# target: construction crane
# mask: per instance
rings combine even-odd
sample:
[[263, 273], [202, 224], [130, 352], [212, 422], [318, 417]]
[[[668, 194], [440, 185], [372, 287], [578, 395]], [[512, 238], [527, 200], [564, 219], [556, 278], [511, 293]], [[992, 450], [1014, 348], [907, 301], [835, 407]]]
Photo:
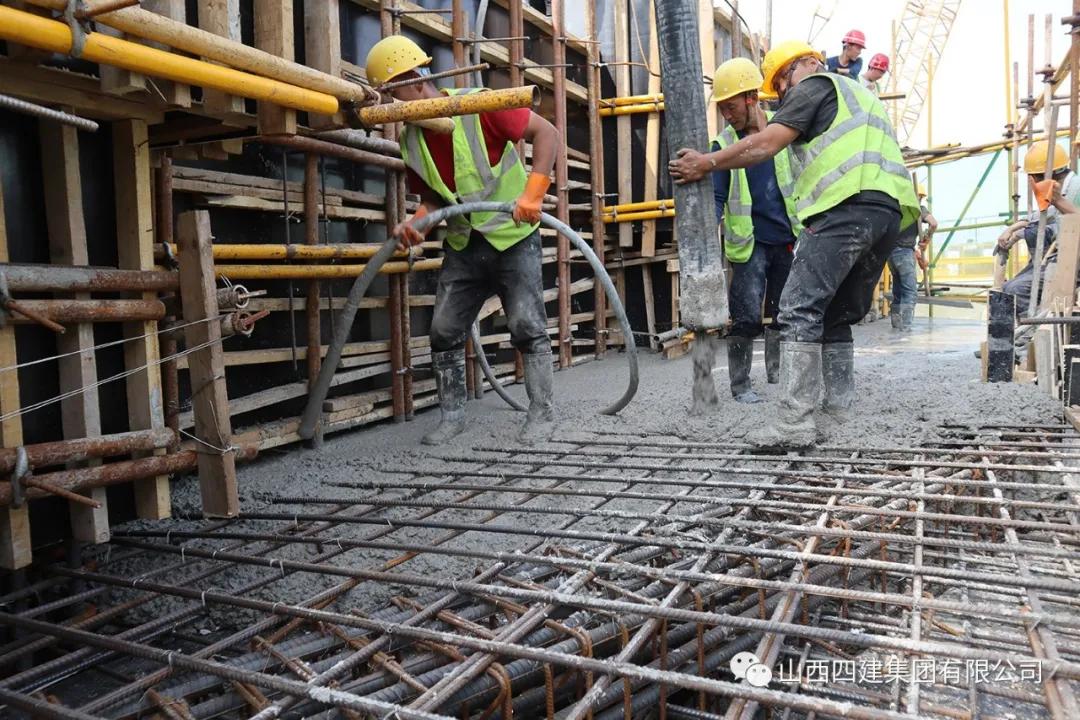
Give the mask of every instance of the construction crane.
[[896, 101], [893, 111], [895, 128], [901, 145], [908, 144], [910, 136], [917, 124], [929, 93], [932, 68], [938, 67], [952, 27], [958, 13], [962, 0], [908, 0], [899, 20], [894, 25], [894, 49], [892, 55], [893, 72], [891, 91], [905, 93], [906, 97]]

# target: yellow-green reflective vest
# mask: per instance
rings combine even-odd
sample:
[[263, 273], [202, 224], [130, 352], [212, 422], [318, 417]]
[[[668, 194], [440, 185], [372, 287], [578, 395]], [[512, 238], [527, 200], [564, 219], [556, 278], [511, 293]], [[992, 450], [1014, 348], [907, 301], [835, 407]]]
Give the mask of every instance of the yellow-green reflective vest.
[[898, 200], [902, 212], [901, 229], [906, 228], [920, 216], [919, 204], [892, 127], [879, 100], [872, 92], [850, 79], [831, 73], [818, 73], [833, 82], [838, 100], [836, 117], [827, 131], [807, 142], [796, 141], [790, 146], [796, 165], [795, 200], [798, 217], [804, 222], [809, 218], [832, 208], [851, 196], [863, 191], [879, 191]]
[[[745, 169], [733, 169], [724, 212], [724, 248], [727, 259], [733, 263], [746, 263], [752, 255], [754, 244], [754, 231], [752, 219], [752, 199]], [[794, 199], [794, 182], [789, 152], [786, 148], [773, 157], [776, 178], [783, 199], [794, 237], [798, 236], [802, 229], [802, 225], [797, 216]], [[721, 149], [734, 143], [739, 139], [732, 126], [728, 125], [714, 140]], [[766, 118], [770, 120], [774, 113], [765, 111]]]
[[[479, 114], [453, 117], [454, 126], [452, 141], [455, 190], [451, 191], [443, 181], [429, 151], [421, 129], [406, 123], [401, 139], [401, 152], [404, 162], [437, 194], [449, 205], [480, 201], [513, 202], [520, 196], [527, 182], [527, 175], [512, 143], [507, 143], [499, 163], [495, 166], [490, 165]], [[503, 251], [533, 233], [539, 225], [515, 225], [509, 214], [479, 212], [449, 219], [446, 241], [453, 249], [461, 251], [468, 244], [470, 232], [474, 230], [482, 234], [495, 249]], [[481, 92], [483, 88], [467, 89], [442, 89], [443, 93], [451, 95]]]

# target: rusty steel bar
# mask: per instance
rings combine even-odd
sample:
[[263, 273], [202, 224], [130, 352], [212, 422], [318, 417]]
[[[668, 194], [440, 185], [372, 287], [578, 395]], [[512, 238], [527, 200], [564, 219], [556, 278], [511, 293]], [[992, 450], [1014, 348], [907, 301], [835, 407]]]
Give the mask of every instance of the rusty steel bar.
[[1, 264], [0, 271], [6, 278], [10, 291], [15, 292], [145, 292], [176, 290], [179, 286], [178, 274], [174, 272], [137, 270], [49, 265]]
[[[351, 264], [349, 265], [216, 265], [215, 270], [219, 277], [227, 277], [231, 280], [311, 279], [328, 279], [355, 278], [363, 272], [367, 265]], [[403, 261], [386, 262], [379, 269], [380, 274], [396, 274], [439, 269], [442, 265], [442, 258], [430, 258], [413, 262]]]
[[72, 126], [87, 132], [96, 132], [99, 127], [98, 123], [91, 120], [26, 101], [22, 99], [0, 94], [0, 108], [33, 116]]
[[87, 496], [72, 492], [36, 477], [30, 476], [25, 476], [20, 480], [26, 488], [34, 488], [42, 491], [48, 494], [57, 496], [82, 505], [97, 509], [102, 508], [102, 503]]
[[[565, 10], [564, 0], [552, 0], [550, 7], [553, 32], [552, 40], [554, 63], [553, 73], [554, 125], [560, 136], [555, 159], [555, 190], [557, 199], [556, 218], [563, 223], [569, 222], [568, 199], [568, 185], [566, 77], [565, 63], [566, 49], [564, 38]], [[570, 291], [570, 240], [560, 233], [557, 237], [558, 319], [558, 354], [560, 369], [572, 366], [573, 340], [570, 329], [571, 302]]]
[[[320, 287], [318, 279], [310, 279], [307, 287], [305, 309], [307, 336], [307, 345], [306, 362], [309, 387], [316, 381], [321, 364], [321, 332]], [[309, 152], [305, 157], [304, 182], [304, 198], [305, 246], [288, 245], [287, 248], [300, 247], [313, 248], [319, 246], [319, 222], [320, 216], [318, 199], [319, 181], [319, 156]]]
[[398, 142], [385, 138], [374, 137], [360, 130], [350, 129], [321, 131], [314, 134], [315, 138], [358, 149], [398, 158], [400, 157], [400, 146]]
[[[198, 452], [194, 450], [181, 450], [176, 453], [105, 464], [99, 466], [59, 471], [39, 476], [40, 480], [50, 485], [72, 491], [79, 491], [118, 484], [159, 476], [189, 472], [197, 467]], [[0, 506], [9, 506], [12, 501], [12, 490], [10, 484], [0, 483]], [[257, 449], [251, 445], [237, 449], [237, 460], [249, 460], [255, 457]], [[50, 494], [37, 488], [27, 489], [26, 498], [31, 499], [44, 497]]]
[[[587, 75], [590, 163], [590, 177], [592, 236], [593, 250], [602, 261], [605, 257], [605, 230], [602, 214], [604, 190], [604, 167], [603, 138], [597, 103], [601, 93], [601, 82], [599, 65], [600, 53], [596, 23], [596, 0], [587, 0], [585, 9], [586, 39], [592, 41], [588, 46], [588, 64], [586, 70]], [[595, 358], [603, 358], [606, 353], [607, 339], [607, 304], [602, 284], [598, 278], [594, 283], [593, 299], [594, 305]]]
[[403, 374], [403, 355], [401, 316], [401, 299], [400, 284], [402, 279], [402, 275], [392, 275], [389, 280], [388, 291], [388, 306], [390, 333], [391, 388], [393, 415], [393, 422], [398, 423], [404, 422], [405, 416], [404, 381]]
[[[449, 70], [422, 76], [395, 81], [378, 86], [378, 90], [384, 92], [414, 84], [465, 75], [470, 73], [488, 70], [490, 66], [487, 62], [477, 64], [457, 67]], [[455, 18], [458, 16], [455, 12]]]
[[372, 165], [391, 170], [404, 170], [404, 162], [398, 158], [391, 157], [310, 137], [291, 135], [293, 136], [262, 135], [258, 138], [260, 142], [276, 145], [298, 151], [343, 159], [363, 165]]
[[385, 104], [359, 108], [357, 114], [360, 121], [365, 127], [384, 125], [389, 123], [449, 117], [516, 108], [533, 108], [538, 101], [539, 93], [537, 86], [530, 85], [500, 90], [491, 90], [472, 94]]
[[[174, 242], [174, 211], [172, 158], [167, 152], [159, 153], [160, 165], [154, 172], [155, 188], [156, 213], [154, 217], [155, 251], [171, 247], [173, 258], [178, 252]], [[159, 338], [161, 356], [168, 359], [163, 362], [161, 368], [161, 381], [164, 406], [163, 410], [165, 425], [175, 433], [174, 439], [169, 445], [169, 450], [175, 450], [179, 441], [180, 422], [179, 375], [179, 364], [176, 357], [178, 349], [177, 342], [172, 336], [167, 334]], [[180, 298], [174, 295], [172, 303], [164, 303], [166, 317], [174, 323], [181, 312], [178, 307]]]
[[[214, 260], [233, 260], [256, 261], [279, 260], [324, 260], [347, 259], [369, 259], [375, 255], [382, 243], [359, 243], [302, 245], [294, 244], [236, 243], [238, 244], [214, 244], [212, 250]], [[397, 251], [394, 256], [404, 258], [409, 256], [406, 251]], [[169, 248], [175, 253], [177, 246], [173, 245]], [[421, 249], [414, 247], [414, 255]]]
[[18, 311], [26, 315], [26, 319], [15, 318], [15, 322], [21, 323], [38, 322], [42, 319], [65, 324], [108, 322], [151, 321], [162, 320], [165, 316], [165, 308], [162, 302], [158, 300], [93, 299], [85, 300], [64, 298], [48, 300], [18, 300]]
[[[154, 450], [167, 447], [175, 441], [176, 435], [168, 428], [139, 430], [96, 437], [56, 441], [24, 446], [31, 469], [41, 468], [94, 459]], [[2, 448], [0, 452], [0, 474], [7, 474], [14, 470], [17, 452], [15, 448]]]
[[[36, 308], [8, 298], [3, 297], [3, 290], [0, 290], [0, 303], [7, 312], [13, 315], [13, 319], [19, 322], [33, 323], [41, 325], [54, 332], [61, 334], [66, 332], [64, 326], [45, 316]], [[22, 319], [14, 317], [15, 312], [22, 317]]]

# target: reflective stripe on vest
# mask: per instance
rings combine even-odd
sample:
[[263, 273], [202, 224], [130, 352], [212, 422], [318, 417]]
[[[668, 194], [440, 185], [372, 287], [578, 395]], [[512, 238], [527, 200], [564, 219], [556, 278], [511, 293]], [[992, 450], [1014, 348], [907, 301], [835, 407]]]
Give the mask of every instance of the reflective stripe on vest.
[[[479, 115], [455, 116], [452, 143], [455, 190], [451, 191], [443, 181], [427, 146], [422, 130], [406, 123], [401, 139], [401, 152], [404, 162], [437, 194], [448, 204], [483, 201], [514, 202], [526, 187], [527, 175], [512, 143], [507, 143], [499, 163], [493, 168], [490, 164]], [[538, 225], [516, 225], [508, 214], [481, 212], [453, 218], [448, 221], [447, 244], [455, 250], [465, 249], [472, 231], [481, 233], [495, 249], [503, 251], [535, 231]], [[484, 89], [442, 89], [448, 95], [480, 92]]]
[[[731, 170], [731, 179], [724, 212], [725, 255], [731, 263], [746, 263], [752, 254], [754, 245], [754, 231], [752, 219], [752, 199], [745, 169]], [[797, 216], [794, 201], [794, 181], [789, 152], [786, 148], [773, 157], [774, 169], [794, 238], [801, 232], [802, 226]], [[714, 140], [721, 149], [739, 140], [732, 126], [728, 125]], [[774, 113], [765, 111], [766, 118], [770, 120]]]
[[868, 90], [852, 80], [830, 73], [818, 73], [833, 83], [838, 99], [836, 116], [829, 129], [807, 143], [798, 141], [792, 143], [791, 150], [801, 170], [795, 184], [796, 207], [799, 218], [803, 221], [835, 206], [852, 195], [869, 190], [885, 193], [898, 201], [902, 212], [901, 228], [905, 228], [919, 217], [919, 205], [893, 129], [879, 100]]

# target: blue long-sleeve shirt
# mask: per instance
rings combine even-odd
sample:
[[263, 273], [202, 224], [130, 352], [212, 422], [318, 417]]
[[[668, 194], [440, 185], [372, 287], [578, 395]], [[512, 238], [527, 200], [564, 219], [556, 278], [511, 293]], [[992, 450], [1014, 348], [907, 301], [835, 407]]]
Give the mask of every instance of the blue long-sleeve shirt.
[[[845, 67], [849, 71], [847, 77], [854, 80], [858, 81], [861, 75], [861, 71], [863, 64], [863, 60], [861, 56]], [[828, 71], [839, 74], [838, 69], [840, 66], [840, 55], [827, 58], [826, 63]]]
[[[771, 158], [745, 170], [750, 191], [752, 208], [751, 217], [754, 229], [755, 242], [760, 242], [767, 245], [785, 245], [793, 243], [795, 239], [776, 177], [774, 163]], [[731, 180], [731, 171], [719, 170], [712, 173], [717, 222], [722, 222]], [[711, 149], [715, 151], [719, 149], [719, 144], [714, 142]]]

